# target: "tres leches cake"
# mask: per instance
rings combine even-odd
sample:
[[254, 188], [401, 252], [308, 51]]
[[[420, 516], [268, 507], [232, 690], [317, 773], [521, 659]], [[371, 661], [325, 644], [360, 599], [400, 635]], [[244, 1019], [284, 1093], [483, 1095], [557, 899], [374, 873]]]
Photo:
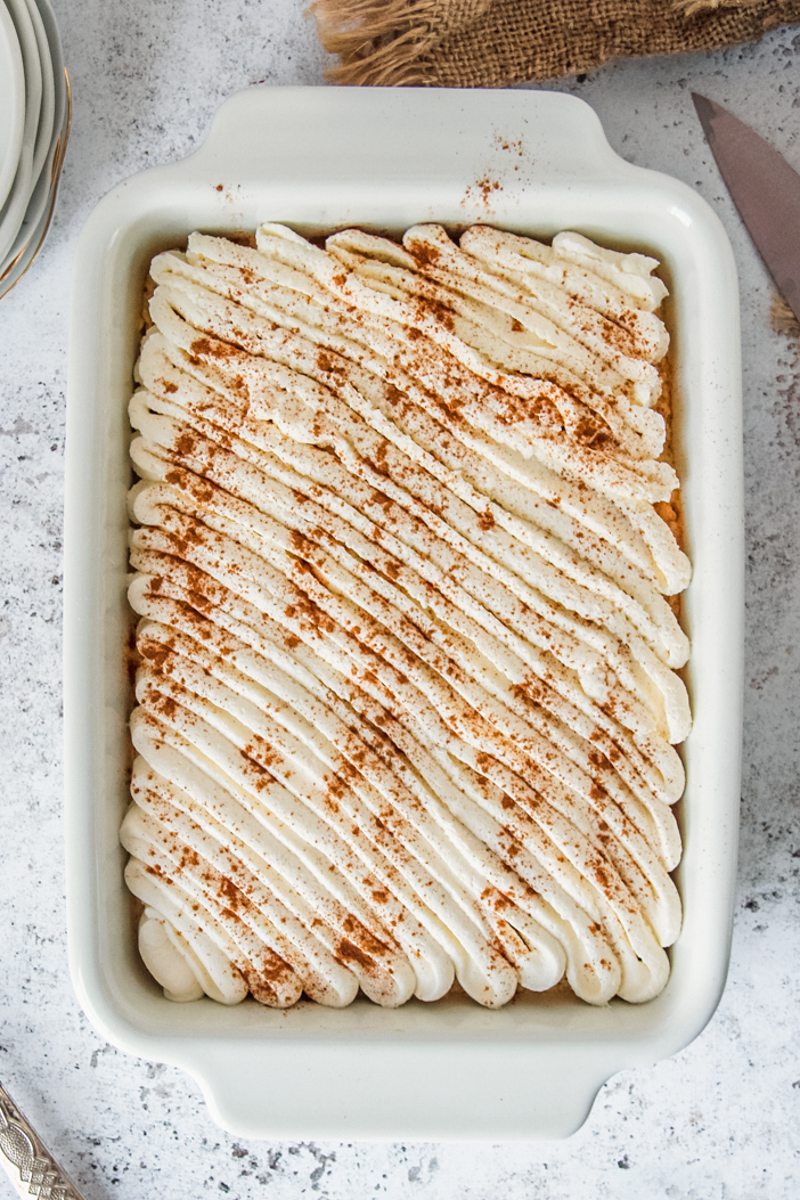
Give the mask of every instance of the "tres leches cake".
[[664, 368], [669, 336], [657, 312], [667, 292], [650, 257], [602, 248], [576, 233], [559, 233], [550, 244], [476, 225], [454, 240], [436, 224], [410, 228], [400, 242], [352, 229], [312, 242], [283, 226], [268, 223], [249, 244], [193, 233], [185, 251], [158, 254], [132, 401], [131, 602], [138, 619], [131, 804], [122, 825], [128, 887], [137, 899], [142, 960], [170, 998], [291, 1006], [302, 996], [327, 1006], [347, 1006], [359, 992], [382, 1006], [443, 998], [455, 986], [489, 1008], [504, 1005], [520, 990], [547, 991], [564, 979], [584, 1002], [647, 1001], [664, 988], [682, 911], [671, 873], [682, 851], [672, 807], [684, 788], [678, 744], [690, 730], [688, 695], [678, 672], [689, 654], [675, 599], [690, 579], [680, 534]]

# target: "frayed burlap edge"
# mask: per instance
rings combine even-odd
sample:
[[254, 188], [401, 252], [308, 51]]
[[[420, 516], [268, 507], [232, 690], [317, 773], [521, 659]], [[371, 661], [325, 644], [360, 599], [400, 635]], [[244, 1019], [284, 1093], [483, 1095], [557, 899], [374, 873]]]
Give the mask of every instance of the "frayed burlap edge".
[[[647, 0], [637, 5], [598, 0], [517, 0], [512, 5], [499, 0], [314, 0], [310, 6], [323, 47], [340, 60], [326, 74], [331, 81], [342, 84], [404, 86], [496, 86], [587, 71], [615, 57], [641, 53], [664, 54], [710, 48], [754, 40], [770, 27], [800, 19], [800, 0]], [[551, 33], [560, 26], [581, 30], [571, 45], [557, 44]]]

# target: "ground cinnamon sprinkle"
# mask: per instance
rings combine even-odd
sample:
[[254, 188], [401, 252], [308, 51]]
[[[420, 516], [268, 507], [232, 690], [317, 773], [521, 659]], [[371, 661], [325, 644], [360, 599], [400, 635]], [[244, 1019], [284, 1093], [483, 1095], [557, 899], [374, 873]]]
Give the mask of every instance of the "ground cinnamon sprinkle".
[[141, 659], [146, 661], [155, 671], [161, 671], [169, 658], [174, 648], [174, 642], [155, 642], [148, 639], [141, 639], [138, 648]]
[[316, 549], [315, 543], [297, 529], [292, 529], [289, 534], [289, 538], [292, 548], [300, 555], [307, 559], [312, 559]]
[[500, 179], [490, 177], [486, 174], [467, 188], [464, 197], [464, 201], [468, 202], [474, 198], [476, 194], [482, 204], [485, 208], [489, 207], [493, 193], [502, 189], [503, 185]]
[[184, 429], [180, 434], [175, 443], [173, 448], [176, 455], [180, 458], [190, 459], [193, 455], [198, 441], [193, 431]]
[[194, 867], [198, 866], [200, 862], [200, 857], [194, 849], [185, 846], [181, 848], [178, 869], [181, 870], [185, 869], [187, 866]]
[[202, 336], [193, 340], [190, 347], [190, 353], [200, 358], [206, 358], [223, 361], [240, 357], [243, 351], [238, 347], [220, 339], [212, 339], [206, 336]]
[[174, 719], [179, 707], [178, 704], [173, 697], [163, 694], [159, 694], [151, 699], [151, 703], [156, 712], [170, 720]]
[[340, 938], [336, 946], [336, 956], [345, 963], [352, 962], [358, 963], [360, 966], [368, 968], [373, 965], [373, 959], [347, 938]]
[[218, 887], [218, 895], [224, 901], [228, 914], [238, 915], [239, 910], [249, 906], [249, 902], [246, 896], [236, 884], [229, 878], [225, 876], [219, 876]]

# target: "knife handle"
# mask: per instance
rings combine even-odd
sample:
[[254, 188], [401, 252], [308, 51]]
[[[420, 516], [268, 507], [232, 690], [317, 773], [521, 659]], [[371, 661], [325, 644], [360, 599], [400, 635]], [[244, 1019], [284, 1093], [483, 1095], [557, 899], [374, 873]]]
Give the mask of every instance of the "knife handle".
[[37, 1197], [41, 1200], [82, 1200], [80, 1193], [44, 1145], [29, 1122], [4, 1089], [0, 1085], [0, 1160], [17, 1192], [20, 1197]]

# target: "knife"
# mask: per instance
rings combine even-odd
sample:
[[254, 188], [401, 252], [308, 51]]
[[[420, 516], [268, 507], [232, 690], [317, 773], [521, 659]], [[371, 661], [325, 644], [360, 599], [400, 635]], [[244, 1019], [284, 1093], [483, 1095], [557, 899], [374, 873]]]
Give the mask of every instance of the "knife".
[[17, 1192], [20, 1197], [37, 1197], [41, 1200], [81, 1200], [81, 1194], [44, 1145], [31, 1125], [6, 1091], [0, 1086], [0, 1160]]
[[779, 152], [750, 127], [714, 101], [692, 92], [694, 104], [711, 150], [744, 224], [781, 294], [800, 322], [800, 176]]

